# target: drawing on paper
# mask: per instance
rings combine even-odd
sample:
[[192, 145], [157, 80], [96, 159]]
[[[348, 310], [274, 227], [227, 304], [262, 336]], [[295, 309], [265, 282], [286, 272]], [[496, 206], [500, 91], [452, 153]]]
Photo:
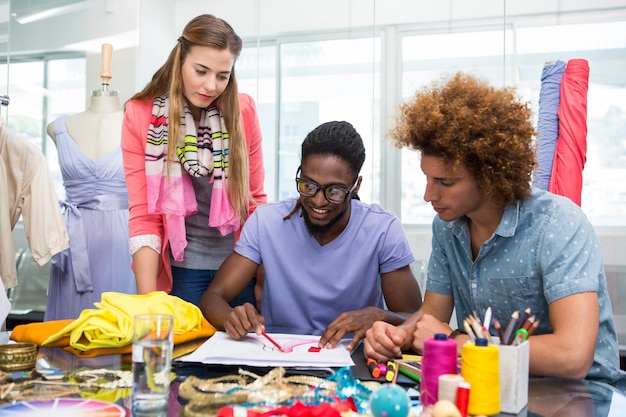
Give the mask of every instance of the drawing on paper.
[[341, 344], [332, 349], [318, 348], [319, 336], [286, 334], [272, 334], [271, 337], [283, 348], [282, 352], [264, 337], [251, 333], [239, 340], [235, 340], [222, 331], [218, 331], [193, 353], [178, 359], [184, 362], [194, 362], [210, 364], [263, 366], [339, 367], [355, 365], [345, 345]]

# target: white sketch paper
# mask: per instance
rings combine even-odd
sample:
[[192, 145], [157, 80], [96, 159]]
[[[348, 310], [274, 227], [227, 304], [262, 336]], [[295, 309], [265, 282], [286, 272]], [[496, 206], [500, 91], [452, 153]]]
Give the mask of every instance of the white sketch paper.
[[218, 331], [196, 350], [190, 354], [177, 359], [179, 361], [209, 364], [230, 365], [299, 367], [320, 368], [354, 366], [350, 353], [342, 343], [332, 349], [324, 348], [317, 350], [319, 336], [274, 333], [267, 334], [283, 348], [283, 353], [268, 340], [264, 337], [251, 333], [239, 340], [235, 340], [222, 331]]

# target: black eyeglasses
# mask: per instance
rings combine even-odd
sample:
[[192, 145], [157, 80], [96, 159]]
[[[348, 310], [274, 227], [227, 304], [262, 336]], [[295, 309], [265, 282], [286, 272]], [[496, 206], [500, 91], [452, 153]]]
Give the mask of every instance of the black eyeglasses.
[[342, 204], [346, 199], [354, 190], [358, 182], [358, 175], [352, 187], [349, 189], [340, 188], [332, 186], [326, 186], [320, 185], [312, 181], [303, 179], [299, 177], [302, 168], [298, 168], [295, 180], [299, 194], [306, 197], [313, 197], [321, 190], [322, 190], [327, 201], [334, 204]]

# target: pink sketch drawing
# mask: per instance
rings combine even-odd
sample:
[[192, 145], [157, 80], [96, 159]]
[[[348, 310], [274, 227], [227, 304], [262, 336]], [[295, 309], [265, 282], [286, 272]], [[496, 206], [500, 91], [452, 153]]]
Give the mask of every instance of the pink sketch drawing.
[[[319, 339], [296, 339], [284, 338], [282, 340], [277, 338], [277, 342], [283, 347], [283, 351], [280, 353], [292, 353], [296, 347], [305, 345], [309, 345], [308, 352], [319, 352], [318, 345], [317, 347]], [[262, 345], [262, 349], [271, 351], [280, 352], [280, 350], [263, 339], [260, 338], [253, 341], [261, 345]]]

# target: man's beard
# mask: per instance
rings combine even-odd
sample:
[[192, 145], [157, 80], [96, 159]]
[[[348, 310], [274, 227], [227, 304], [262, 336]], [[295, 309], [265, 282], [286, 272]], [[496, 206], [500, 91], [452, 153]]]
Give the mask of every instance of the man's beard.
[[323, 225], [312, 224], [307, 213], [303, 208], [302, 212], [305, 224], [309, 232], [313, 235], [324, 235], [343, 217], [343, 213], [333, 218], [327, 223]]

